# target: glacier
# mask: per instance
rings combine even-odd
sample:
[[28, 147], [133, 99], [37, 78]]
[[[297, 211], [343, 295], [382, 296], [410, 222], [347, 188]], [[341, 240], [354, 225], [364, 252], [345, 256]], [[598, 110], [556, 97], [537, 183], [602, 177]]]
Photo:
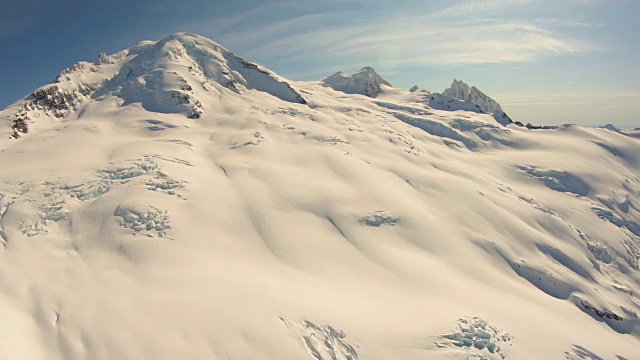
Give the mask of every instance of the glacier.
[[368, 66], [354, 74], [337, 73], [316, 81], [292, 81], [237, 55], [199, 34], [177, 33], [158, 41], [145, 41], [113, 55], [100, 54], [94, 62], [81, 62], [61, 72], [54, 82], [33, 91], [0, 112], [0, 355], [8, 359], [351, 359], [637, 359], [640, 346], [640, 148], [638, 132], [607, 128], [522, 126], [507, 116], [500, 104], [481, 91], [458, 80], [442, 92], [395, 88]]

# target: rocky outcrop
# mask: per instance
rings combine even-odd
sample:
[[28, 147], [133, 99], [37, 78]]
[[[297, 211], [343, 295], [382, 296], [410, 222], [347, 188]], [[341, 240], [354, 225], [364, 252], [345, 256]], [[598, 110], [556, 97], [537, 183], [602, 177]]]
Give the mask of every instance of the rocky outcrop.
[[16, 139], [29, 132], [29, 127], [33, 122], [33, 113], [37, 112], [60, 119], [66, 116], [71, 108], [81, 99], [88, 96], [92, 93], [92, 89], [86, 86], [82, 86], [74, 91], [66, 91], [61, 89], [57, 84], [45, 86], [40, 88], [29, 95], [17, 112], [13, 114], [12, 133], [10, 137]]

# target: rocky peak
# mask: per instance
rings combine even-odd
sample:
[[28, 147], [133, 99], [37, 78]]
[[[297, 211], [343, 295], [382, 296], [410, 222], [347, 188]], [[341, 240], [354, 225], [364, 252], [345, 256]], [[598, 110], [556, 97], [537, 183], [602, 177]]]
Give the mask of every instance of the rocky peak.
[[482, 112], [490, 114], [494, 114], [494, 116], [499, 123], [506, 125], [513, 122], [502, 109], [499, 103], [498, 103], [474, 86], [470, 86], [460, 80], [454, 79], [450, 87], [441, 94], [458, 100], [471, 102], [473, 104]]
[[351, 94], [361, 94], [371, 97], [375, 97], [381, 93], [383, 89], [382, 86], [387, 86], [391, 87], [392, 85], [375, 72], [374, 68], [366, 66], [361, 69], [356, 73], [352, 74], [345, 74], [341, 72], [338, 72], [322, 80], [325, 85], [330, 87], [335, 90]]
[[103, 52], [99, 54], [98, 59], [98, 64], [108, 64], [112, 63], [112, 59], [104, 52]]
[[619, 129], [614, 125], [609, 123], [609, 124], [604, 125], [599, 127], [600, 128], [612, 131], [619, 131]]
[[488, 113], [493, 113], [502, 111], [501, 106], [494, 100], [482, 92], [474, 86], [471, 87], [462, 81], [454, 79], [451, 86], [442, 93], [444, 94], [460, 100], [469, 100], [478, 105], [483, 112]]

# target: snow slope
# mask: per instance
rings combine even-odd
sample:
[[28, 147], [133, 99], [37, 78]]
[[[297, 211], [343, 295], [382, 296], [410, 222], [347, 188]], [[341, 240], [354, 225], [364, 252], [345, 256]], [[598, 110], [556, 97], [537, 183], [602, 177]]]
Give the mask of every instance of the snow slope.
[[[382, 82], [379, 94], [337, 90], [326, 82], [292, 82], [236, 56], [216, 44], [196, 35], [179, 33], [157, 42], [145, 42], [123, 52], [65, 70], [49, 95], [25, 97], [0, 113], [0, 319], [0, 355], [7, 359], [406, 359], [637, 359], [640, 347], [640, 271], [640, 148], [637, 137], [620, 132], [567, 125], [556, 129], [534, 130], [495, 120], [496, 107], [449, 109], [431, 106], [429, 91], [396, 89]], [[480, 100], [446, 91], [445, 95], [462, 103]], [[24, 116], [26, 133], [14, 126]]]

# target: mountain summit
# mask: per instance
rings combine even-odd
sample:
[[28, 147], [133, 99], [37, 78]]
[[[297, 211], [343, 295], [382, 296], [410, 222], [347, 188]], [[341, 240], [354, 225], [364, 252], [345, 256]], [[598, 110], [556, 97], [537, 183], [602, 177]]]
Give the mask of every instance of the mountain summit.
[[483, 112], [490, 113], [502, 112], [500, 105], [494, 100], [489, 97], [479, 90], [474, 86], [471, 87], [462, 81], [454, 79], [451, 86], [442, 93], [461, 100], [468, 100], [478, 105]]
[[318, 81], [291, 81], [232, 53], [202, 36], [180, 33], [158, 41], [146, 41], [113, 55], [101, 54], [93, 62], [81, 62], [61, 72], [55, 82], [35, 90], [0, 113], [0, 358], [46, 360], [113, 359], [343, 360], [506, 359], [635, 359], [640, 345], [640, 148], [637, 133], [573, 126], [533, 130], [507, 122], [497, 123], [502, 107], [478, 90], [457, 81], [442, 93], [394, 88], [369, 67], [351, 75], [338, 73]]
[[199, 118], [207, 109], [211, 99], [203, 100], [215, 93], [230, 91], [239, 94], [252, 90], [263, 92], [285, 101], [305, 104], [306, 100], [278, 75], [260, 66], [242, 59], [214, 42], [201, 36], [187, 33], [176, 33], [156, 42], [144, 42], [139, 45], [110, 56], [101, 53], [95, 63], [80, 62], [59, 74], [55, 83], [41, 87], [14, 106], [12, 137], [16, 138], [28, 132], [31, 127], [39, 127], [58, 123], [57, 119], [67, 117], [77, 111], [91, 98], [97, 99], [108, 95], [120, 98], [124, 105], [136, 102], [148, 111], [164, 113], [182, 113], [191, 118]]
[[345, 74], [341, 72], [338, 72], [322, 80], [325, 85], [330, 87], [335, 90], [351, 94], [360, 94], [372, 97], [378, 96], [383, 90], [383, 86], [391, 87], [391, 84], [385, 80], [371, 67], [365, 67], [353, 74]]
[[497, 122], [505, 126], [513, 122], [497, 102], [482, 92], [474, 86], [471, 87], [462, 81], [454, 79], [451, 86], [444, 90], [443, 94], [433, 94], [430, 99], [429, 105], [436, 108], [451, 110], [458, 110], [475, 111], [484, 113], [493, 114]]

